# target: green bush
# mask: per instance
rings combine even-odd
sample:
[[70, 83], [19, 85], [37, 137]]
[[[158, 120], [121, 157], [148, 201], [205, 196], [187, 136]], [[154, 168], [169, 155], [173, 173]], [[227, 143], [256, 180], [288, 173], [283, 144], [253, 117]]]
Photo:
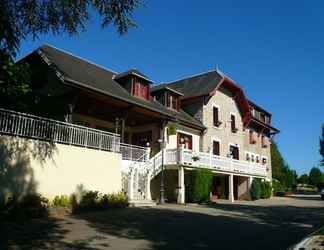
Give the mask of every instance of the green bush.
[[69, 196], [65, 195], [61, 195], [59, 196], [55, 196], [55, 198], [53, 200], [53, 205], [56, 206], [67, 207], [71, 205], [71, 198]]
[[82, 196], [79, 202], [77, 200], [75, 195], [72, 196], [71, 199], [72, 208], [74, 213], [82, 212], [86, 211], [99, 210], [109, 208], [124, 208], [128, 206], [128, 198], [125, 193], [121, 192], [114, 194], [107, 194], [103, 195], [101, 194], [97, 191], [85, 191]]
[[190, 202], [205, 202], [209, 201], [210, 197], [210, 192], [212, 184], [213, 176], [212, 172], [210, 170], [204, 169], [197, 169], [192, 171], [191, 176], [190, 194], [189, 197]]
[[272, 182], [273, 190], [275, 193], [280, 192], [284, 192], [286, 191], [286, 187], [285, 186], [281, 184], [281, 182], [275, 179], [274, 178]]
[[103, 195], [100, 201], [101, 207], [104, 208], [124, 208], [128, 206], [128, 198], [126, 194], [122, 192], [118, 192], [120, 193], [112, 194], [107, 194]]
[[41, 195], [39, 194], [29, 194], [24, 196], [21, 200], [10, 199], [6, 205], [6, 209], [8, 217], [12, 219], [19, 219], [38, 218], [47, 217], [48, 215], [48, 210], [49, 204], [48, 200]]
[[261, 186], [261, 182], [260, 179], [258, 179], [254, 178], [251, 187], [251, 192], [250, 190], [252, 200], [256, 200], [260, 199], [262, 190]]
[[269, 199], [271, 197], [272, 191], [272, 186], [270, 182], [264, 181], [260, 183], [261, 187], [261, 198], [264, 199]]

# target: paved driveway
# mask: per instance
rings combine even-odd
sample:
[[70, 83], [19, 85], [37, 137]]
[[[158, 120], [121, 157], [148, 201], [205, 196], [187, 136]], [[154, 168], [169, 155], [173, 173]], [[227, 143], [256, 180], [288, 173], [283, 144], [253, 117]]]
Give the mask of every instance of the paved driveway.
[[0, 224], [0, 249], [74, 249], [83, 250], [106, 249], [203, 249], [250, 249], [285, 249], [324, 224], [324, 202], [318, 197], [295, 197], [293, 198], [276, 198], [269, 200], [262, 200], [254, 202], [238, 202], [231, 204], [225, 201], [221, 201], [216, 204], [202, 206], [192, 205], [182, 206], [172, 205], [158, 206], [154, 208], [131, 208], [84, 214], [79, 216], [56, 216], [52, 219], [35, 221], [24, 224]]

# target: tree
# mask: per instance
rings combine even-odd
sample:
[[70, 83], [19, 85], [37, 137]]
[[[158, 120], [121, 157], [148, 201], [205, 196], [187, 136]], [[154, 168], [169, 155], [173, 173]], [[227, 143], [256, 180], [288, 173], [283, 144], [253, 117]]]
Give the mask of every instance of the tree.
[[297, 182], [301, 184], [309, 184], [309, 176], [306, 174], [304, 174], [299, 177]]
[[285, 161], [279, 150], [278, 146], [276, 142], [272, 142], [271, 147], [271, 152], [272, 170], [272, 174], [273, 178], [279, 181], [282, 187], [286, 190], [290, 190], [296, 186], [297, 180], [297, 176], [296, 171], [291, 169]]
[[324, 123], [321, 128], [322, 130], [321, 136], [320, 139], [320, 149], [319, 151], [321, 156], [320, 165], [323, 166], [324, 166]]
[[322, 174], [320, 169], [316, 167], [313, 167], [310, 172], [309, 175], [309, 180], [310, 184], [315, 185], [313, 186], [320, 187], [321, 185], [323, 180], [322, 179]]
[[22, 63], [18, 64], [14, 64], [14, 59], [19, 49], [21, 41], [30, 35], [35, 39], [38, 35], [51, 32], [57, 35], [61, 33], [67, 33], [71, 35], [76, 35], [85, 30], [86, 24], [90, 18], [90, 10], [95, 10], [101, 18], [101, 26], [104, 28], [110, 25], [115, 26], [119, 34], [125, 34], [130, 27], [136, 26], [131, 17], [134, 10], [142, 4], [141, 0], [85, 0], [81, 1], [77, 0], [62, 1], [52, 0], [0, 0], [0, 96], [0, 106], [7, 105], [15, 109], [21, 109], [26, 106], [23, 100], [28, 98], [31, 99], [30, 93], [31, 89], [28, 72], [28, 65]]

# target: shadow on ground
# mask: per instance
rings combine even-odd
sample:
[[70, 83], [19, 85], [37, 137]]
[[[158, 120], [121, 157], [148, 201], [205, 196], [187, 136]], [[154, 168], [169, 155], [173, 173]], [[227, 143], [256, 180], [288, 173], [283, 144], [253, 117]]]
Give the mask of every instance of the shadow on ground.
[[[181, 249], [250, 249], [264, 249], [286, 249], [319, 227], [324, 223], [324, 207], [273, 206], [259, 206], [236, 204], [214, 204], [203, 206], [168, 206], [152, 208], [135, 208], [119, 209], [79, 215], [69, 216], [57, 221], [38, 222], [32, 224], [20, 225], [18, 230], [13, 229], [8, 231], [0, 226], [1, 231], [7, 233], [0, 235], [0, 249], [79, 249], [83, 250], [104, 249], [154, 249], [158, 250]], [[18, 245], [18, 248], [9, 248], [14, 245]], [[70, 236], [72, 228], [74, 236]]]

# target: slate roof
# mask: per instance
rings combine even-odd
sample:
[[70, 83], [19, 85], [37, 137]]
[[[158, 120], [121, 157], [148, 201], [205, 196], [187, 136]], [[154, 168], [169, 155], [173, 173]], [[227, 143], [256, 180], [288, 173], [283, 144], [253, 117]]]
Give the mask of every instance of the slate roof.
[[168, 87], [177, 91], [183, 94], [185, 99], [190, 97], [206, 95], [213, 91], [221, 81], [223, 77], [221, 73], [220, 72], [216, 70], [211, 70], [213, 71], [210, 71], [195, 75], [182, 79], [166, 83], [163, 83], [162, 86]]
[[188, 123], [203, 130], [205, 128], [202, 123], [182, 110], [178, 112], [168, 109], [152, 98], [148, 101], [133, 96], [125, 89], [116, 82], [114, 78], [118, 73], [93, 63], [69, 53], [56, 48], [47, 44], [40, 47], [36, 52], [41, 55], [44, 60], [58, 71], [62, 76], [63, 80], [101, 93], [136, 105], [159, 113], [168, 117], [171, 119], [176, 119], [182, 122]]
[[128, 70], [124, 72], [122, 72], [118, 74], [114, 77], [114, 79], [118, 79], [128, 75], [133, 75], [138, 76], [146, 80], [151, 83], [153, 83], [153, 81], [148, 77], [144, 74], [138, 70], [136, 69], [131, 69], [129, 70]]

